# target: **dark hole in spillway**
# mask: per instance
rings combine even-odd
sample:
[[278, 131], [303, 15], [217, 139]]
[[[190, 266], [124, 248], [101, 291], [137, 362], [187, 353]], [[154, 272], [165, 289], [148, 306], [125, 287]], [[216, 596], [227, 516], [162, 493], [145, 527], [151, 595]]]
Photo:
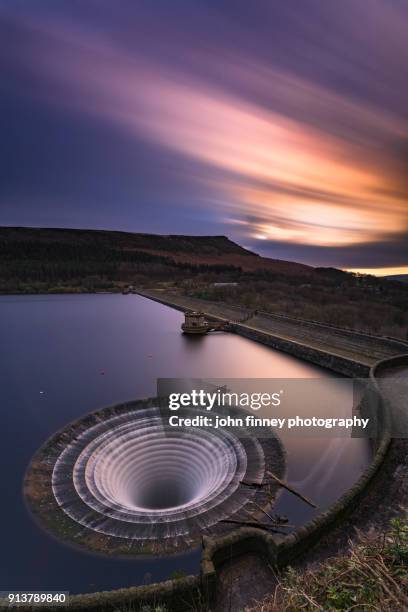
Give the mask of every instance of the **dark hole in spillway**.
[[133, 503], [138, 507], [146, 509], [156, 510], [167, 509], [181, 506], [189, 502], [194, 496], [194, 491], [189, 483], [183, 481], [177, 478], [167, 479], [154, 479], [135, 491], [133, 496]]
[[[264, 455], [264, 447], [250, 431], [242, 430], [242, 437], [223, 429], [187, 428], [173, 429], [166, 427], [158, 406], [138, 407], [139, 401], [131, 405], [125, 404], [93, 413], [92, 420], [87, 416], [67, 428], [71, 442], [64, 442], [61, 451], [61, 433], [50, 439], [46, 457], [49, 474], [50, 493], [59, 507], [54, 509], [60, 519], [67, 515], [70, 527], [74, 519], [78, 524], [78, 534], [87, 527], [90, 543], [86, 547], [111, 553], [113, 536], [116, 554], [134, 552], [151, 554], [156, 551], [174, 551], [197, 543], [206, 528], [218, 525], [222, 520], [236, 513], [248, 503], [254, 492], [238, 486], [241, 479], [257, 482], [264, 476], [266, 459], [270, 462], [269, 454]], [[57, 533], [65, 534], [65, 524], [58, 523]], [[274, 456], [281, 450], [273, 439]], [[184, 411], [188, 417], [195, 415], [195, 411]], [[79, 538], [75, 533], [72, 538], [76, 543]], [[33, 485], [30, 490], [39, 489]]]

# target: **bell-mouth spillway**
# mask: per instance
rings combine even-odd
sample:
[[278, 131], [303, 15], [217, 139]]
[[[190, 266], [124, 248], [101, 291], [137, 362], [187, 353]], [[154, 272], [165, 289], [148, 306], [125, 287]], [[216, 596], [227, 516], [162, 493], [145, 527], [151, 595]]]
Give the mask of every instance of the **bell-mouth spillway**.
[[198, 544], [203, 534], [220, 535], [232, 530], [233, 524], [222, 522], [229, 519], [247, 519], [273, 507], [276, 488], [264, 487], [256, 489], [240, 486], [241, 480], [261, 483], [267, 470], [282, 474], [285, 467], [284, 452], [280, 442], [269, 430], [264, 436], [257, 430], [257, 436], [249, 428], [217, 429], [202, 427], [169, 427], [155, 398], [117, 405], [94, 412], [68, 425], [49, 439], [33, 458], [27, 471], [24, 484], [25, 499], [32, 514], [39, 524], [60, 540], [97, 552], [114, 555], [160, 554], [180, 551]]

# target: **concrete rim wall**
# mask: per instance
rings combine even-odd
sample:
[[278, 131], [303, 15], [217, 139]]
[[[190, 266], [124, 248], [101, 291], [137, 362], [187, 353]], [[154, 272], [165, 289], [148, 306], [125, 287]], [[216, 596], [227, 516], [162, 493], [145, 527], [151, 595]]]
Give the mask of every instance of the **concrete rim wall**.
[[378, 399], [381, 413], [381, 437], [374, 442], [375, 450], [372, 462], [366, 469], [357, 482], [326, 511], [291, 534], [284, 536], [269, 534], [253, 528], [242, 529], [221, 539], [205, 538], [202, 562], [202, 576], [204, 580], [213, 581], [217, 571], [217, 566], [230, 558], [249, 551], [257, 552], [267, 557], [272, 564], [277, 567], [282, 567], [313, 545], [352, 509], [356, 506], [361, 498], [367, 490], [375, 475], [380, 469], [389, 449], [391, 439], [388, 426], [389, 422], [389, 408], [383, 398], [377, 381], [377, 375], [381, 370], [402, 365], [408, 365], [408, 354], [384, 359], [376, 363], [370, 370], [369, 386], [366, 392], [368, 396], [368, 401], [374, 397]]
[[388, 408], [382, 396], [377, 380], [377, 373], [389, 366], [408, 365], [408, 354], [381, 360], [372, 366], [369, 373], [370, 383], [367, 390], [379, 399], [383, 427], [381, 436], [375, 443], [375, 450], [373, 460], [355, 484], [326, 511], [291, 534], [284, 536], [264, 532], [254, 528], [241, 528], [225, 536], [218, 538], [203, 537], [203, 547], [200, 576], [192, 576], [146, 586], [71, 597], [69, 608], [73, 610], [111, 610], [114, 605], [132, 605], [136, 610], [147, 604], [154, 605], [162, 602], [171, 610], [191, 610], [193, 605], [198, 609], [207, 609], [215, 599], [217, 584], [217, 569], [223, 562], [247, 552], [255, 552], [264, 556], [276, 567], [281, 568], [313, 545], [356, 506], [369, 487], [375, 475], [380, 469], [389, 449], [391, 439], [387, 426], [389, 417]]

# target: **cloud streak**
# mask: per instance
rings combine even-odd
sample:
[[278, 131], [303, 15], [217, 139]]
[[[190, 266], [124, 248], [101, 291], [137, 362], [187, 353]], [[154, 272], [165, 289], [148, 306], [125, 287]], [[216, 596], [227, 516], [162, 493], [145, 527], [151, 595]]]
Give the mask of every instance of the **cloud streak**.
[[[180, 159], [178, 173], [188, 172], [188, 178], [200, 192], [208, 193], [208, 204], [242, 241], [274, 245], [281, 243], [327, 248], [343, 248], [391, 242], [408, 231], [406, 170], [408, 133], [408, 116], [394, 108], [388, 108], [345, 90], [340, 92], [334, 87], [267, 63], [261, 57], [222, 53], [209, 75], [206, 56], [198, 54], [189, 63], [161, 61], [147, 50], [142, 54], [103, 35], [70, 27], [58, 20], [46, 22], [25, 18], [24, 48], [18, 52], [19, 61], [30, 71], [31, 96], [72, 113], [80, 113], [110, 124], [132, 138], [139, 148], [144, 141]], [[387, 62], [403, 47], [399, 26], [395, 25], [397, 35], [393, 49], [388, 49]], [[397, 20], [387, 9], [387, 20]], [[380, 2], [376, 2], [377, 10], [385, 10]]]

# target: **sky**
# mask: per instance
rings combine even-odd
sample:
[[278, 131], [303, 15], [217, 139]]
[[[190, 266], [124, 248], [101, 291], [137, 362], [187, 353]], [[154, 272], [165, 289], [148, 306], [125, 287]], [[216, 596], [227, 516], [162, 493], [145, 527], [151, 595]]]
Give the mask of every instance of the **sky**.
[[223, 235], [264, 256], [380, 274], [408, 272], [408, 2], [403, 0], [179, 0], [0, 0], [0, 225], [91, 228], [167, 234]]

